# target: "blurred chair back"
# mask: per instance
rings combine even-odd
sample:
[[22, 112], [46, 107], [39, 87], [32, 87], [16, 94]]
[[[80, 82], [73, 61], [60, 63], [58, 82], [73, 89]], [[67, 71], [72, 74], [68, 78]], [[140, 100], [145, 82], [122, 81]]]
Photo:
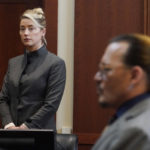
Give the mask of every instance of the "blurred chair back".
[[[59, 149], [66, 150], [78, 150], [78, 139], [77, 135], [73, 134], [56, 134], [56, 141], [59, 146], [57, 146], [56, 150], [58, 149], [59, 150]], [[58, 148], [61, 146], [63, 148]]]

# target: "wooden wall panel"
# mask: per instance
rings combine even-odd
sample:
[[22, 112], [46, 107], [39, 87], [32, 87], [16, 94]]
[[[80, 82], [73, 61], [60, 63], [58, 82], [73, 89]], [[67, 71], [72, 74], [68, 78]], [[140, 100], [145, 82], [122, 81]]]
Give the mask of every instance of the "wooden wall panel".
[[56, 54], [57, 54], [57, 23], [58, 7], [58, 0], [45, 0], [44, 7], [46, 16], [47, 24], [47, 30], [46, 37], [48, 44], [47, 46], [50, 51]]
[[144, 19], [145, 33], [145, 34], [150, 35], [150, 0], [144, 0], [144, 5], [145, 3], [144, 7], [145, 5], [144, 13], [145, 11]]
[[[107, 44], [108, 40], [115, 36], [119, 34], [138, 32], [139, 33], [144, 33], [145, 28], [144, 21], [144, 15], [146, 14], [144, 11], [146, 3], [142, 0], [121, 0], [123, 1], [117, 0], [75, 0], [75, 42], [74, 49], [75, 47], [74, 58], [75, 62], [74, 75], [74, 118], [73, 129], [75, 134], [76, 132], [79, 136], [79, 142], [81, 146], [78, 148], [83, 150], [84, 145], [86, 145], [86, 148], [90, 148], [91, 146], [96, 140], [101, 133], [108, 120], [112, 114], [114, 110], [105, 110], [99, 107], [97, 100], [96, 90], [96, 86], [93, 78], [98, 68], [98, 64], [101, 57]], [[93, 137], [94, 138], [88, 138]]]
[[3, 77], [6, 71], [7, 67], [8, 60], [9, 58], [19, 54], [19, 53], [23, 51], [19, 51], [23, 48], [22, 47], [20, 43], [19, 32], [19, 19], [18, 19], [20, 14], [25, 7], [24, 8], [24, 4], [19, 4], [11, 6], [12, 5], [6, 4], [0, 4], [0, 34], [1, 32], [0, 37], [0, 87], [2, 84]]

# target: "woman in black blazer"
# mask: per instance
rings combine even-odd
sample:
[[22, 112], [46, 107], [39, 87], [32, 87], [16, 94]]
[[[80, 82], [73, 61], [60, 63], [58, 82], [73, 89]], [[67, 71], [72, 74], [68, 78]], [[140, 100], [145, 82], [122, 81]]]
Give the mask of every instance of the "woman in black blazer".
[[33, 128], [40, 129], [52, 129], [56, 130], [55, 119], [55, 114], [59, 106], [63, 93], [65, 85], [66, 75], [65, 63], [62, 59], [48, 51], [46, 47], [45, 32], [46, 34], [46, 23], [44, 13], [41, 8], [34, 8], [36, 9], [27, 10], [22, 14], [20, 22], [20, 34], [21, 40], [24, 45], [26, 49], [24, 54], [16, 57], [9, 60], [8, 69], [4, 79], [3, 85], [0, 94], [0, 115], [2, 122], [2, 126], [6, 129], [29, 129]]

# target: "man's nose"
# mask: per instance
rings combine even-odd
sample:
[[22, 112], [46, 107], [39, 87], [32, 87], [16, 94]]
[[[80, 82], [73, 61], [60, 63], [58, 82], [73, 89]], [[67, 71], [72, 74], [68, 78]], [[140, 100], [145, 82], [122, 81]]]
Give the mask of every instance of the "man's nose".
[[97, 72], [94, 77], [94, 80], [97, 81], [97, 82], [102, 80], [102, 76], [100, 72]]

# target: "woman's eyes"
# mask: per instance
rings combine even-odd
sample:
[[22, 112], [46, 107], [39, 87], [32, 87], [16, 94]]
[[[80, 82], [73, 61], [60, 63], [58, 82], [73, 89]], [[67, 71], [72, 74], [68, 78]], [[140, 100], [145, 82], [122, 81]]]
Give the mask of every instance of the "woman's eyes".
[[27, 30], [31, 31], [35, 29], [34, 27], [27, 28], [29, 29]]
[[36, 29], [35, 27], [23, 28], [25, 27], [21, 28], [20, 27], [20, 31], [25, 31], [27, 28], [29, 32], [30, 30], [30, 32]]

